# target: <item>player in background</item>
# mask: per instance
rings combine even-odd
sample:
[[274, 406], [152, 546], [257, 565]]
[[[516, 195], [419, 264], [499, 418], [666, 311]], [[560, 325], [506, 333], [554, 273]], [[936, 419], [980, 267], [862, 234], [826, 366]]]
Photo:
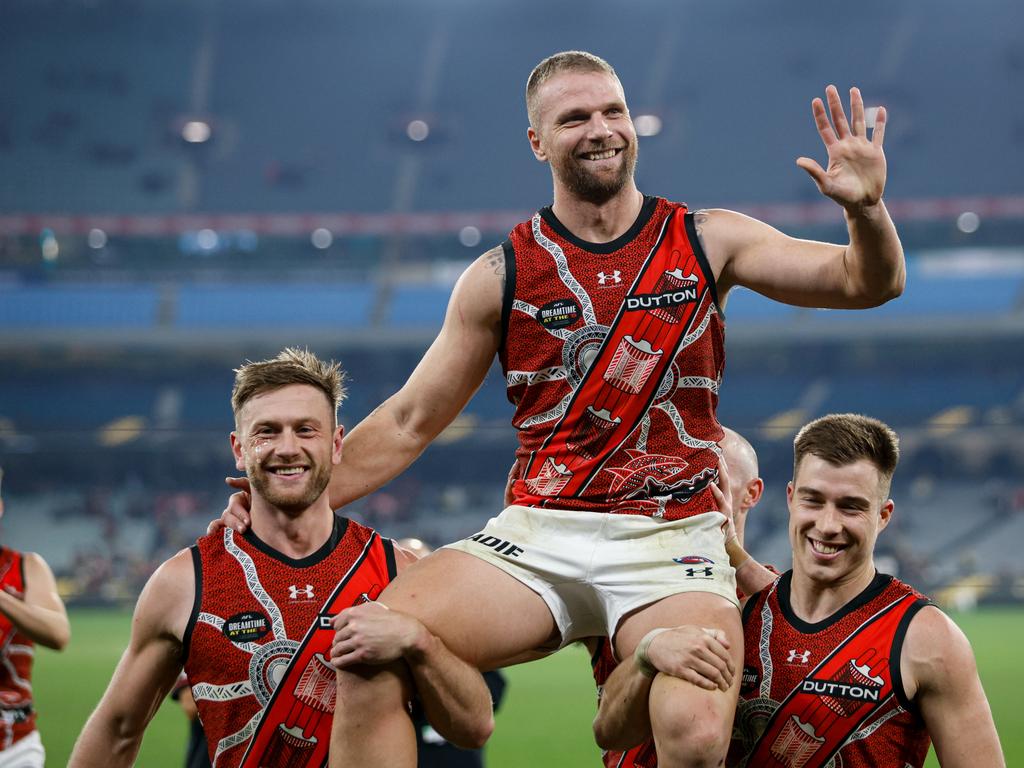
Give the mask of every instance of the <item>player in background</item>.
[[490, 697], [477, 672], [446, 650], [416, 619], [372, 603], [391, 579], [416, 558], [376, 532], [332, 512], [325, 492], [332, 470], [341, 461], [343, 428], [337, 424], [337, 409], [344, 394], [339, 364], [323, 362], [307, 351], [287, 349], [274, 359], [238, 368], [231, 400], [236, 426], [230, 441], [238, 469], [244, 469], [252, 487], [252, 527], [243, 537], [228, 529], [205, 537], [165, 562], [149, 580], [136, 606], [130, 643], [103, 697], [79, 738], [69, 763], [77, 768], [132, 766], [148, 723], [184, 667], [205, 730], [211, 759], [220, 768], [267, 766], [318, 767], [326, 763], [335, 704], [334, 616], [356, 604], [345, 625], [352, 637], [351, 655], [372, 657], [377, 663], [402, 664], [415, 683], [428, 717], [438, 710], [446, 716], [433, 724], [452, 742], [479, 747], [492, 729]]
[[[40, 768], [44, 765], [45, 753], [37, 728], [32, 689], [32, 676], [36, 643], [61, 652], [70, 642], [71, 631], [64, 604], [59, 595], [53, 573], [44, 559], [36, 553], [23, 553], [5, 546], [0, 546], [0, 768]], [[4, 512], [4, 501], [0, 495], [0, 517]], [[0, 467], [0, 490], [2, 490], [3, 471]]]
[[[886, 766], [923, 767], [931, 741], [943, 768], [1006, 765], [969, 642], [956, 625], [924, 596], [894, 577], [876, 571], [873, 556], [876, 541], [891, 519], [895, 506], [888, 493], [899, 456], [898, 435], [884, 423], [861, 415], [831, 414], [804, 425], [794, 440], [794, 475], [787, 488], [793, 568], [778, 578], [762, 577], [765, 586], [744, 605], [744, 661], [740, 696], [728, 766], [784, 765], [817, 768], [839, 764], [851, 768]], [[629, 713], [612, 711], [624, 699], [619, 692], [620, 676], [613, 674], [607, 683], [600, 717], [612, 724], [628, 721]], [[739, 547], [732, 548], [736, 563], [749, 556]]]

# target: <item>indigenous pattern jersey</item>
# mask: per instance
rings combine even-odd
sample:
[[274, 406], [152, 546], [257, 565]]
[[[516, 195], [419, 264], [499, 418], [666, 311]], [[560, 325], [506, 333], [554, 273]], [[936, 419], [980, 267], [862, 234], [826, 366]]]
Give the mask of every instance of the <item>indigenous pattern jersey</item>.
[[[657, 768], [657, 758], [654, 740], [650, 739], [641, 744], [626, 751], [607, 750], [602, 752], [603, 765], [607, 768]], [[597, 685], [599, 702], [606, 681], [618, 664], [614, 657], [610, 641], [605, 636], [597, 639], [598, 645], [591, 659], [594, 677]]]
[[718, 508], [708, 486], [716, 479], [721, 428], [715, 415], [724, 360], [724, 325], [718, 310], [714, 278], [685, 206], [648, 196], [633, 227], [618, 239], [606, 244], [585, 243], [572, 235], [547, 207], [514, 229], [505, 243], [506, 276], [501, 357], [509, 399], [517, 408], [512, 422], [518, 431], [520, 475], [513, 485], [514, 504], [681, 519]]
[[[34, 644], [32, 640], [17, 630], [6, 616], [0, 615], [0, 701], [0, 750], [6, 749], [35, 730], [36, 717], [33, 705], [31, 677], [34, 654]], [[11, 587], [19, 597], [23, 596], [25, 587], [23, 555], [19, 552], [0, 546], [0, 588]]]
[[335, 515], [333, 534], [318, 552], [299, 560], [288, 558], [249, 533], [237, 537], [230, 528], [202, 538], [191, 548], [196, 576], [196, 601], [184, 641], [186, 659], [185, 668], [206, 734], [210, 755], [216, 768], [257, 765], [317, 768], [325, 764], [335, 700], [335, 674], [327, 659], [334, 634], [329, 617], [346, 607], [375, 599], [396, 573], [393, 543], [356, 522]]
[[879, 765], [918, 768], [924, 764], [930, 742], [925, 726], [903, 690], [900, 668], [902, 645], [911, 619], [929, 601], [907, 585], [890, 576], [878, 573], [868, 588], [835, 615], [814, 625], [802, 621], [791, 611], [790, 590], [792, 572], [788, 572], [748, 602], [744, 611], [744, 668], [729, 765], [790, 768], [875, 768]]

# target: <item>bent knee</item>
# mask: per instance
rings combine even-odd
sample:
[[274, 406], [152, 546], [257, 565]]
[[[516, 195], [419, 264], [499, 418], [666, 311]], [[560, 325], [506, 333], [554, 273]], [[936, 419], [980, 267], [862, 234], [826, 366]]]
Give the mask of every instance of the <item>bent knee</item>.
[[686, 766], [690, 768], [700, 768], [723, 765], [729, 745], [730, 733], [730, 725], [708, 711], [693, 715], [680, 717], [666, 726], [654, 725], [654, 733], [660, 764], [668, 766]]

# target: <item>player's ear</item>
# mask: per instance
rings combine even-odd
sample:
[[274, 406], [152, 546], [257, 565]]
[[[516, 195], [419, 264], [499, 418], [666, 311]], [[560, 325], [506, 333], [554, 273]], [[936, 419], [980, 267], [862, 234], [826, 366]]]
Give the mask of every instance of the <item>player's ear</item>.
[[336, 465], [340, 464], [343, 452], [343, 444], [344, 426], [339, 424], [334, 431], [332, 449], [332, 464]]
[[882, 506], [879, 513], [880, 518], [879, 527], [879, 532], [887, 526], [894, 510], [894, 501], [891, 499], [887, 499]]
[[527, 132], [532, 151], [538, 161], [547, 162], [548, 158], [546, 151], [543, 147], [539, 133], [530, 125]]
[[764, 481], [759, 477], [752, 480], [747, 484], [745, 496], [745, 504], [750, 507], [756, 506], [763, 494], [764, 486]]
[[246, 468], [241, 442], [236, 432], [232, 431], [230, 434], [230, 440], [232, 451], [236, 461], [236, 469], [244, 472]]

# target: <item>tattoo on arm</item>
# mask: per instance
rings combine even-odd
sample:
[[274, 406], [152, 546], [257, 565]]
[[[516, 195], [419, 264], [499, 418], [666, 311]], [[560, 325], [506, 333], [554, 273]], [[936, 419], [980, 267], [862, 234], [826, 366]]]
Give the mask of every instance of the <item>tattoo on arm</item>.
[[694, 212], [693, 217], [694, 226], [700, 246], [706, 257], [708, 254], [705, 241], [703, 235], [703, 226], [706, 222], [708, 218], [708, 214], [706, 210], [699, 210]]
[[506, 274], [506, 268], [504, 251], [503, 247], [499, 245], [486, 252], [483, 257], [488, 268], [492, 269], [495, 275], [500, 276], [502, 283], [502, 289], [504, 289]]

